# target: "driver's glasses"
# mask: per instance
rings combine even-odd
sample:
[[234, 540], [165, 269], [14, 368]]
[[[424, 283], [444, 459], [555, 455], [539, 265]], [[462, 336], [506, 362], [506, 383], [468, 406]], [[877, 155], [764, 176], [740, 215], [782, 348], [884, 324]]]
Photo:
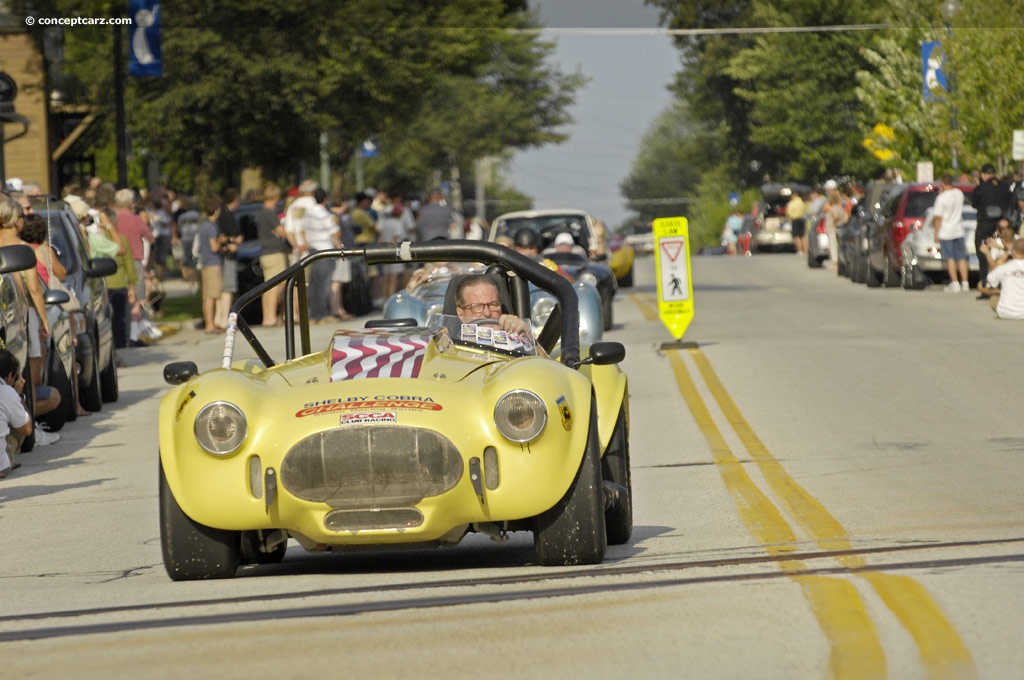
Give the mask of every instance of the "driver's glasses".
[[472, 314], [482, 314], [486, 311], [496, 312], [501, 310], [501, 304], [498, 300], [493, 302], [481, 303], [472, 303], [459, 308]]

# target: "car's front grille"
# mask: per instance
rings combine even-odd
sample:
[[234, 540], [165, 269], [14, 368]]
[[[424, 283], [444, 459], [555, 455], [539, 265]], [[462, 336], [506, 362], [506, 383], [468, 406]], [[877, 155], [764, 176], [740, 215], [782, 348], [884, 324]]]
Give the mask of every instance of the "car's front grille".
[[452, 442], [442, 435], [430, 430], [393, 425], [385, 426], [345, 426], [306, 437], [288, 451], [281, 466], [281, 483], [288, 492], [301, 499], [326, 503], [337, 509], [360, 509], [409, 507], [428, 497], [435, 496], [453, 488], [461, 478], [463, 467], [462, 457]]

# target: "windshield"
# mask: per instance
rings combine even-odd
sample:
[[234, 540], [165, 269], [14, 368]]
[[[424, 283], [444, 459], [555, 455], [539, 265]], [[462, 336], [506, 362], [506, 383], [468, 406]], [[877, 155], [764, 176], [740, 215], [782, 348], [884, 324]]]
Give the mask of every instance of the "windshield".
[[495, 319], [481, 319], [465, 322], [455, 315], [434, 315], [428, 321], [428, 325], [435, 333], [434, 338], [440, 351], [445, 352], [450, 345], [474, 347], [513, 356], [537, 356], [537, 351], [533, 333], [529, 326], [522, 332], [507, 332], [498, 328]]
[[526, 227], [531, 229], [540, 235], [542, 249], [551, 245], [556, 235], [563, 232], [571, 234], [575, 243], [585, 249], [589, 248], [589, 241], [585, 216], [577, 214], [561, 214], [529, 217], [518, 217], [506, 218], [500, 222], [497, 229], [496, 236], [506, 236], [512, 238], [519, 229]]

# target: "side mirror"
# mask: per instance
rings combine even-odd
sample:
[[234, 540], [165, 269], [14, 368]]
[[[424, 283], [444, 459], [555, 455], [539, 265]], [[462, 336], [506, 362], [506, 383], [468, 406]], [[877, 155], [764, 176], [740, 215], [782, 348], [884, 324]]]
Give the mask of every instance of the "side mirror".
[[601, 366], [620, 363], [625, 357], [625, 348], [623, 344], [618, 342], [600, 342], [590, 345], [589, 356], [576, 366], [590, 364]]
[[107, 257], [100, 257], [96, 258], [91, 258], [85, 268], [86, 275], [90, 278], [96, 278], [109, 276], [116, 273], [117, 269], [117, 263], [113, 258]]
[[173, 385], [181, 384], [189, 381], [199, 373], [197, 365], [191, 361], [179, 361], [165, 365], [163, 372], [163, 376], [166, 383]]
[[53, 289], [51, 290], [46, 290], [43, 296], [44, 302], [47, 305], [57, 305], [66, 303], [70, 301], [70, 296], [66, 291], [62, 290]]
[[36, 267], [36, 259], [34, 251], [27, 245], [13, 245], [9, 246], [0, 247], [0, 273], [6, 273], [27, 270]]

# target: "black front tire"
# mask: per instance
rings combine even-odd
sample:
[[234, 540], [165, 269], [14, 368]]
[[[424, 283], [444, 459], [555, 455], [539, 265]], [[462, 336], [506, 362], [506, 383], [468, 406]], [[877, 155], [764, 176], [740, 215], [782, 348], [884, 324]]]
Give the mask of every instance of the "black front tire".
[[611, 296], [609, 296], [603, 299], [602, 304], [603, 330], [607, 331], [612, 329], [613, 323], [613, 302]]
[[99, 412], [102, 407], [102, 398], [98, 346], [93, 338], [91, 342], [92, 346], [90, 350], [92, 354], [91, 369], [88, 375], [84, 373], [80, 375], [79, 384], [81, 406], [91, 412]]
[[103, 403], [109, 403], [116, 402], [119, 397], [119, 390], [117, 370], [117, 362], [116, 349], [111, 345], [111, 354], [109, 364], [100, 374], [101, 397]]
[[38, 421], [46, 424], [48, 429], [52, 432], [60, 431], [68, 420], [68, 406], [71, 406], [71, 413], [75, 412], [71, 382], [65, 372], [64, 367], [56, 355], [55, 350], [52, 346], [49, 350], [48, 385], [59, 393], [61, 401], [57, 408], [43, 415], [39, 416]]
[[606, 480], [614, 483], [626, 490], [625, 496], [620, 496], [605, 512], [607, 540], [609, 545], [619, 545], [627, 543], [630, 539], [633, 525], [633, 508], [629, 448], [628, 423], [625, 403], [623, 403], [608, 447], [602, 460], [602, 476]]
[[172, 580], [177, 581], [230, 578], [235, 575], [240, 561], [240, 532], [216, 529], [201, 524], [188, 517], [178, 504], [169, 487], [161, 463], [159, 473], [160, 527], [162, 553], [165, 569]]
[[607, 546], [604, 506], [604, 494], [601, 475], [601, 461], [595, 412], [592, 408], [589, 434], [585, 452], [576, 476], [565, 495], [554, 507], [535, 518], [534, 537], [535, 548], [541, 564], [547, 566], [562, 566], [598, 564], [603, 560]]
[[623, 277], [619, 282], [619, 286], [628, 288], [634, 286], [634, 265], [631, 264], [629, 270]]
[[884, 263], [885, 266], [882, 275], [882, 286], [886, 288], [891, 288], [898, 287], [900, 283], [897, 276], [892, 259], [888, 253], [886, 253]]

